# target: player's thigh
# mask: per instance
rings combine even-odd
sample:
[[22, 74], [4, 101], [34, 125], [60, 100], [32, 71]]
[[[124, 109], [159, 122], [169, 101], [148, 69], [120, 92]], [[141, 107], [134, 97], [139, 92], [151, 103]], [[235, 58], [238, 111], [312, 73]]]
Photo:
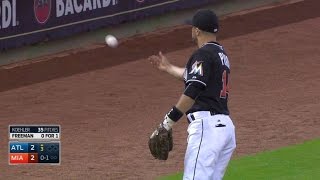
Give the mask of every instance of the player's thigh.
[[229, 162], [236, 147], [235, 130], [234, 126], [232, 127], [228, 127], [229, 137], [230, 137], [227, 142], [226, 146], [221, 150], [217, 158], [217, 161], [215, 165], [214, 172], [214, 180], [221, 180], [223, 177], [225, 173]]
[[[218, 137], [219, 133], [214, 132], [212, 128], [208, 127], [208, 119], [202, 119], [201, 122], [201, 127], [197, 126], [197, 130], [192, 130], [192, 126], [188, 131], [190, 133], [188, 139], [188, 144], [185, 159], [184, 176], [184, 180], [192, 179], [197, 180], [204, 180], [208, 179], [208, 180], [213, 178], [214, 168], [220, 149], [224, 147], [223, 141], [217, 143], [215, 139], [219, 138]], [[216, 136], [211, 136], [214, 134]]]
[[188, 130], [187, 147], [185, 157], [185, 167], [187, 163], [188, 165], [189, 163], [187, 162], [190, 162], [195, 161], [198, 151], [200, 147], [203, 136], [203, 124], [202, 120], [195, 120], [189, 125]]
[[217, 161], [214, 168], [214, 176], [213, 180], [221, 180], [223, 177], [225, 173], [235, 148], [235, 146], [233, 147], [228, 149], [222, 150], [218, 157]]
[[203, 123], [202, 119], [201, 119], [193, 121], [189, 126], [188, 129], [188, 134], [187, 147], [185, 155], [184, 164], [184, 179], [188, 180], [189, 179], [193, 179], [196, 167], [196, 163], [198, 160], [199, 156], [199, 152], [201, 149], [203, 145], [202, 141], [203, 139]]

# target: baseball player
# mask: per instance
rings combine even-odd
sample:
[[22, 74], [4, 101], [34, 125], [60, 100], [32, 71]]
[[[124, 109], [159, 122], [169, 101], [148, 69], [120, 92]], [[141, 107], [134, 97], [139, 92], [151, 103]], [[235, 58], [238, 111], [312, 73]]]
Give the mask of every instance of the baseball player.
[[230, 69], [230, 65], [228, 57], [223, 47], [217, 42], [216, 37], [219, 28], [217, 15], [210, 10], [199, 10], [188, 24], [192, 25], [192, 38], [199, 48], [194, 51], [185, 67], [182, 68], [172, 65], [162, 53], [149, 57], [150, 62], [159, 69], [181, 80], [184, 80], [185, 85], [185, 89], [177, 103], [165, 116], [163, 122], [159, 125], [170, 132], [173, 125], [186, 113], [189, 124], [188, 130], [187, 148], [184, 163], [184, 171], [183, 180], [221, 180], [223, 177], [232, 154], [236, 147], [235, 130], [234, 124], [229, 116], [228, 101], [229, 89], [228, 89]]

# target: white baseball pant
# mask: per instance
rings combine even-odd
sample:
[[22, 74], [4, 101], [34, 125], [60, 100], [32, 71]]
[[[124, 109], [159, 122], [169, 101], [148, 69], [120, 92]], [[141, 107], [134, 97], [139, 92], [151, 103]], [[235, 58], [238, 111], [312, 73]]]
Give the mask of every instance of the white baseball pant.
[[225, 173], [228, 164], [231, 158], [232, 154], [236, 147], [235, 130], [234, 124], [228, 115], [216, 114], [218, 115], [213, 115], [208, 111], [198, 111], [187, 115], [188, 119], [191, 123], [189, 124], [188, 131], [188, 143], [186, 153], [185, 155], [183, 180], [221, 180]]

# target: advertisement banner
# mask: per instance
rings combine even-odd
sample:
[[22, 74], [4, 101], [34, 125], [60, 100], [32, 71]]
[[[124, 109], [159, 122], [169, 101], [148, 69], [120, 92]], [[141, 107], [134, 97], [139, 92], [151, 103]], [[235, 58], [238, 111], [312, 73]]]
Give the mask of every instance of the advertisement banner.
[[81, 32], [90, 31], [99, 28], [135, 20], [172, 11], [200, 6], [218, 0], [0, 0], [0, 50], [32, 44], [42, 41], [44, 41], [69, 36]]

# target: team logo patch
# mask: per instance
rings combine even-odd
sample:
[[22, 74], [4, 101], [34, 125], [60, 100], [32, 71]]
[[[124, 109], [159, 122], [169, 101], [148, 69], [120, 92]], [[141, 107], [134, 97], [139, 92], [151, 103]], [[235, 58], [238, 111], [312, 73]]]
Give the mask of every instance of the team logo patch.
[[43, 24], [45, 24], [49, 18], [51, 13], [51, 0], [34, 0], [34, 11], [35, 17], [38, 23]]
[[193, 65], [192, 64], [192, 69], [189, 74], [192, 74], [197, 75], [197, 74], [201, 76], [203, 76], [203, 71], [202, 62], [204, 61], [195, 61]]

